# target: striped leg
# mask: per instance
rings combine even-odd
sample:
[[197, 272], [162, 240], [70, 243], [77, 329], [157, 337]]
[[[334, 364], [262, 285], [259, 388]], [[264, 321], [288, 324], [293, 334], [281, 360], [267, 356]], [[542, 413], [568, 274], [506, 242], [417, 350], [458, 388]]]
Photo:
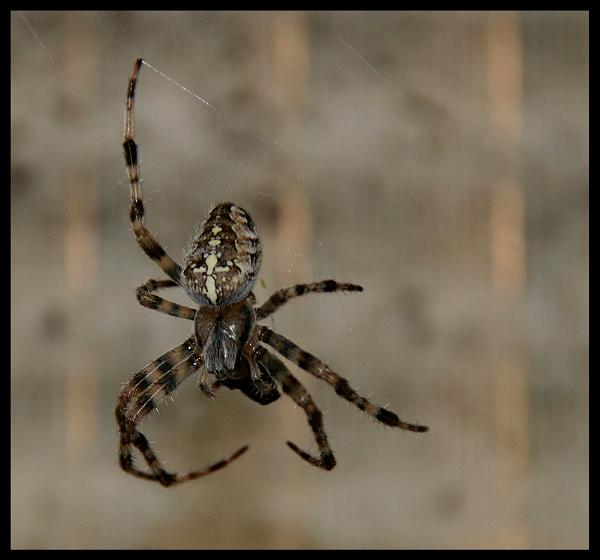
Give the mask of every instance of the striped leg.
[[322, 414], [315, 404], [310, 395], [299, 381], [292, 375], [284, 364], [275, 356], [265, 350], [257, 360], [266, 368], [269, 373], [281, 386], [283, 391], [299, 406], [304, 410], [315, 437], [321, 456], [316, 457], [302, 450], [292, 442], [288, 440], [287, 445], [303, 459], [313, 465], [328, 471], [335, 467], [336, 461], [328, 442], [326, 434], [323, 427]]
[[137, 76], [143, 60], [137, 58], [129, 82], [126, 105], [124, 140], [123, 144], [125, 158], [130, 184], [131, 195], [130, 216], [136, 238], [140, 246], [149, 257], [156, 262], [167, 275], [179, 284], [181, 272], [181, 267], [170, 257], [166, 253], [153, 236], [144, 226], [144, 207], [142, 199], [140, 175], [137, 151], [137, 146], [134, 140], [134, 98]]
[[[241, 448], [230, 457], [213, 464], [202, 470], [194, 471], [182, 476], [166, 471], [151, 447], [147, 439], [137, 428], [137, 424], [165, 398], [169, 395], [192, 373], [197, 369], [197, 362], [193, 352], [195, 342], [194, 337], [190, 337], [182, 344], [164, 354], [133, 376], [121, 392], [115, 412], [120, 434], [119, 462], [123, 470], [137, 477], [160, 482], [163, 486], [167, 486], [201, 477], [224, 467], [247, 450], [247, 446]], [[152, 472], [144, 472], [135, 467], [132, 452], [132, 446], [141, 453]]]
[[286, 288], [280, 290], [274, 293], [261, 307], [256, 310], [257, 320], [264, 319], [273, 313], [291, 299], [295, 297], [310, 293], [330, 292], [339, 291], [364, 291], [361, 286], [348, 283], [341, 283], [334, 280], [325, 280], [322, 281], [304, 284], [299, 284]]
[[304, 370], [329, 384], [335, 389], [336, 393], [384, 424], [410, 431], [419, 432], [429, 431], [427, 426], [413, 424], [400, 420], [397, 415], [379, 406], [373, 404], [359, 395], [352, 389], [347, 381], [329, 368], [329, 366], [314, 356], [303, 350], [291, 341], [263, 326], [258, 326], [257, 330], [261, 341], [272, 347], [278, 352]]
[[137, 288], [136, 293], [138, 301], [142, 306], [162, 312], [176, 317], [193, 320], [196, 312], [194, 309], [171, 302], [152, 293], [157, 290], [168, 287], [175, 287], [179, 285], [173, 280], [155, 280], [151, 279]]

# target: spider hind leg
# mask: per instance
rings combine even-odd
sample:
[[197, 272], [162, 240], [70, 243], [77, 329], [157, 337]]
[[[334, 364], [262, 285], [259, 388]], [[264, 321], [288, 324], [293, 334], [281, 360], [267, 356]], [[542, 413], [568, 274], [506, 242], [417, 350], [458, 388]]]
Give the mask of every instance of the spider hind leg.
[[297, 284], [287, 288], [281, 289], [276, 292], [264, 303], [260, 307], [256, 309], [257, 320], [264, 319], [272, 314], [289, 301], [296, 297], [311, 293], [317, 293], [343, 291], [364, 291], [361, 286], [349, 283], [344, 283], [332, 279], [304, 284]]
[[138, 302], [143, 306], [173, 316], [190, 320], [194, 320], [196, 312], [194, 309], [178, 304], [157, 296], [154, 292], [157, 290], [170, 287], [176, 287], [179, 285], [173, 280], [158, 280], [150, 279], [136, 289], [136, 295]]
[[129, 179], [131, 200], [130, 207], [130, 218], [135, 236], [138, 243], [143, 250], [176, 284], [180, 284], [181, 266], [171, 258], [144, 225], [144, 216], [145, 212], [142, 197], [141, 177], [138, 159], [138, 148], [134, 138], [134, 109], [135, 89], [139, 71], [143, 62], [140, 57], [135, 63], [129, 82], [127, 93], [123, 147], [127, 171]]

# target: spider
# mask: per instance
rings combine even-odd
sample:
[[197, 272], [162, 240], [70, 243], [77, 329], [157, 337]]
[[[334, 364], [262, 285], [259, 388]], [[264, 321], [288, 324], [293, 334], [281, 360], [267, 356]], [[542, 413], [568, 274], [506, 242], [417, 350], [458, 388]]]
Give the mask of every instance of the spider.
[[[134, 138], [134, 96], [138, 74], [143, 62], [141, 58], [136, 60], [128, 85], [123, 146], [131, 193], [130, 217], [136, 239], [143, 250], [170, 279], [149, 280], [138, 288], [135, 295], [142, 306], [194, 322], [194, 333], [183, 342], [154, 360], [130, 379], [119, 395], [115, 412], [120, 435], [119, 464], [123, 470], [137, 477], [158, 482], [166, 487], [205, 476], [226, 466], [247, 451], [248, 446], [241, 447], [230, 456], [203, 469], [180, 475], [166, 471], [147, 439], [138, 429], [139, 422], [195, 371], [199, 371], [198, 387], [208, 398], [214, 398], [219, 387], [237, 390], [261, 405], [272, 403], [280, 397], [279, 388], [305, 412], [319, 450], [318, 456], [310, 454], [288, 440], [287, 445], [303, 459], [312, 465], [328, 471], [334, 468], [336, 461], [324, 430], [322, 416], [311, 396], [280, 359], [264, 346], [269, 346], [297, 366], [332, 386], [336, 393], [385, 425], [415, 432], [426, 432], [428, 427], [402, 421], [393, 412], [373, 404], [353, 390], [347, 381], [319, 359], [305, 351], [288, 339], [257, 322], [268, 317], [293, 298], [310, 293], [344, 291], [363, 291], [361, 286], [329, 280], [294, 285], [277, 291], [261, 306], [255, 307], [256, 300], [252, 290], [261, 262], [261, 242], [253, 221], [247, 212], [233, 203], [220, 203], [211, 210], [185, 254], [183, 268], [168, 255], [145, 226], [137, 148]], [[196, 309], [173, 303], [154, 294], [158, 289], [180, 286], [197, 305]], [[142, 471], [134, 464], [133, 449], [139, 450], [150, 470]]]

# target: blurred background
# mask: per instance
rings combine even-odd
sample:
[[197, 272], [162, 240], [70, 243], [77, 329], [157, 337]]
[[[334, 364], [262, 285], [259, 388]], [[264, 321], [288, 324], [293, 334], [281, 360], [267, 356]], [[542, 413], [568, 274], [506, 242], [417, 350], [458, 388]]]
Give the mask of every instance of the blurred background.
[[[587, 548], [589, 538], [589, 13], [167, 12], [11, 12], [11, 287], [11, 536], [13, 548]], [[137, 247], [128, 218], [129, 191], [121, 145], [126, 84], [136, 57], [143, 57], [167, 78], [144, 65], [138, 82], [136, 113], [147, 226], [177, 260], [211, 205], [230, 199], [250, 211], [264, 240], [264, 262], [255, 292], [260, 303], [277, 288], [328, 277], [363, 285], [363, 294], [308, 295], [290, 303], [265, 323], [325, 360], [363, 394], [409, 421], [430, 425], [430, 433], [414, 434], [385, 428], [336, 395], [329, 386], [292, 367], [321, 408], [339, 466], [327, 474], [307, 465], [285, 446], [286, 439], [316, 449], [304, 413], [285, 397], [264, 408], [225, 388], [212, 403], [197, 390], [195, 375], [182, 385], [175, 400], [143, 423], [143, 429], [170, 470], [181, 472], [217, 461], [247, 442], [251, 451], [224, 471], [171, 490], [124, 474], [117, 465], [116, 397], [127, 378], [189, 335], [192, 324], [139, 307], [133, 290], [162, 272]], [[164, 295], [184, 304], [186, 297], [171, 290]]]

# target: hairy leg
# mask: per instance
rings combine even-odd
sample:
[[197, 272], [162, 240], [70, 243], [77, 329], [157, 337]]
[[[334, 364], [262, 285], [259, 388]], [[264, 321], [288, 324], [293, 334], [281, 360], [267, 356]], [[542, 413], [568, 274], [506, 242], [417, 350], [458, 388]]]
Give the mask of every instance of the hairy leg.
[[138, 301], [142, 306], [177, 317], [192, 320], [194, 320], [196, 310], [164, 299], [152, 293], [159, 289], [170, 287], [177, 287], [178, 285], [174, 280], [157, 280], [151, 279], [146, 282], [137, 288], [136, 295]]
[[181, 268], [164, 250], [144, 225], [144, 207], [142, 199], [141, 184], [137, 150], [137, 146], [134, 140], [134, 99], [137, 76], [142, 63], [142, 59], [137, 59], [134, 66], [129, 82], [127, 94], [123, 148], [130, 184], [131, 199], [130, 212], [130, 217], [134, 232], [139, 245], [150, 258], [155, 261], [166, 274], [176, 282], [180, 283]]
[[336, 393], [379, 421], [387, 425], [410, 431], [419, 432], [429, 431], [427, 426], [409, 423], [402, 420], [395, 414], [382, 407], [370, 403], [366, 398], [362, 397], [352, 389], [346, 380], [330, 369], [328, 365], [309, 353], [303, 350], [288, 339], [263, 326], [258, 326], [257, 330], [261, 341], [267, 344], [292, 362], [309, 373], [325, 381], [335, 389]]
[[[194, 337], [190, 337], [183, 343], [164, 354], [133, 376], [120, 393], [115, 413], [120, 433], [119, 462], [123, 470], [137, 477], [155, 481], [167, 486], [204, 476], [226, 466], [246, 451], [248, 447], [242, 447], [227, 459], [217, 462], [202, 470], [193, 471], [182, 476], [166, 471], [151, 447], [147, 439], [137, 428], [137, 424], [165, 398], [169, 395], [192, 373], [199, 367], [193, 353], [195, 341]], [[134, 465], [132, 446], [141, 453], [152, 472], [144, 472]]]
[[361, 291], [364, 289], [360, 286], [348, 283], [341, 283], [334, 280], [325, 280], [323, 281], [304, 284], [299, 284], [277, 291], [261, 306], [256, 310], [257, 320], [264, 319], [273, 313], [291, 299], [305, 294], [312, 293], [343, 291]]
[[305, 388], [289, 371], [285, 365], [275, 356], [265, 350], [258, 358], [260, 364], [264, 366], [272, 377], [280, 384], [283, 391], [299, 406], [304, 410], [318, 446], [320, 455], [316, 457], [301, 449], [292, 442], [288, 440], [287, 445], [303, 459], [313, 465], [328, 471], [335, 467], [336, 461], [327, 439], [323, 425], [322, 414]]

